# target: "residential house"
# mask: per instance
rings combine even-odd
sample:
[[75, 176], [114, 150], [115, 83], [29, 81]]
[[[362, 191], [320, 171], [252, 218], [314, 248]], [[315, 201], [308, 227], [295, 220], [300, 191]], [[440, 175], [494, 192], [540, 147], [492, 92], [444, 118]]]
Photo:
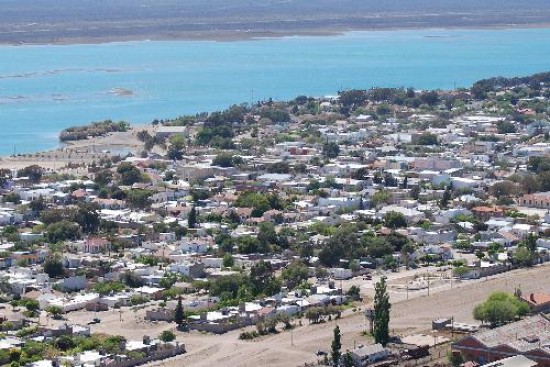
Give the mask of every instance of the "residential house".
[[354, 366], [361, 367], [367, 366], [383, 360], [387, 359], [390, 355], [389, 351], [380, 344], [376, 344], [361, 346], [351, 351], [351, 355], [354, 363]]
[[544, 316], [540, 314], [534, 316], [528, 317], [519, 321], [492, 329], [487, 329], [465, 337], [452, 345], [452, 349], [460, 352], [465, 359], [479, 362], [481, 365], [491, 362], [518, 355], [522, 355], [538, 363], [539, 367], [550, 367], [550, 320]]
[[550, 313], [550, 294], [544, 293], [529, 293], [521, 297], [529, 306], [532, 312]]
[[527, 194], [522, 196], [518, 199], [518, 204], [526, 207], [546, 209], [550, 209], [550, 191], [548, 192], [540, 192], [531, 194]]
[[96, 254], [102, 253], [106, 252], [109, 248], [110, 247], [110, 243], [107, 239], [103, 238], [95, 237], [88, 237], [85, 241], [83, 251], [87, 253]]

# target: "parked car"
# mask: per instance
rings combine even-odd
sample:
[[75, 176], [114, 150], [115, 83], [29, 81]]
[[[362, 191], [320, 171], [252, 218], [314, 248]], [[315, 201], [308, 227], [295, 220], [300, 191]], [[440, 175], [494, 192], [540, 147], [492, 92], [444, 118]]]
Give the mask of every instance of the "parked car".
[[88, 325], [97, 324], [101, 322], [102, 321], [98, 318], [94, 318], [92, 321], [88, 322]]

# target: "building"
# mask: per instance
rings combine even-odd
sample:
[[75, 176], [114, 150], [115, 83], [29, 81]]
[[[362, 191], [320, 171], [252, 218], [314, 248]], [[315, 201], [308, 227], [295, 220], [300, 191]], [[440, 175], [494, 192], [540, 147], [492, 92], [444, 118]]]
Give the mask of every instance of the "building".
[[524, 356], [537, 362], [539, 367], [550, 367], [550, 320], [544, 316], [539, 314], [516, 322], [492, 329], [487, 329], [466, 337], [452, 345], [453, 350], [459, 351], [466, 360], [476, 361], [483, 365], [487, 363], [496, 361], [501, 359], [518, 355]]
[[538, 363], [526, 357], [521, 355], [510, 357], [499, 360], [489, 364], [484, 365], [484, 367], [537, 367]]
[[107, 239], [95, 237], [90, 237], [86, 239], [84, 246], [83, 251], [87, 253], [96, 254], [104, 252], [106, 252], [109, 247], [110, 243]]
[[351, 355], [354, 362], [354, 366], [358, 366], [361, 367], [369, 365], [385, 359], [389, 357], [390, 353], [380, 344], [374, 344], [370, 345], [362, 346], [351, 351]]
[[550, 294], [540, 293], [529, 293], [531, 294], [521, 296], [522, 298], [529, 306], [532, 312], [537, 312], [550, 313]]
[[550, 208], [550, 192], [540, 192], [538, 193], [528, 194], [524, 195], [518, 199], [518, 204], [522, 206], [530, 207], [539, 208], [545, 209]]
[[161, 139], [166, 139], [176, 135], [184, 136], [186, 132], [186, 127], [184, 126], [159, 126], [155, 133], [155, 137]]

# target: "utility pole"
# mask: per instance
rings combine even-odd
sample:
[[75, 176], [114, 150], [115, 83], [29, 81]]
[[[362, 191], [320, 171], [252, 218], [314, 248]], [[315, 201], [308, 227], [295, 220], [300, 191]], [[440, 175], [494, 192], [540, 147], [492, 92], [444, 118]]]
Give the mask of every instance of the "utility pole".
[[427, 288], [428, 298], [430, 294], [430, 278], [428, 270], [427, 273]]

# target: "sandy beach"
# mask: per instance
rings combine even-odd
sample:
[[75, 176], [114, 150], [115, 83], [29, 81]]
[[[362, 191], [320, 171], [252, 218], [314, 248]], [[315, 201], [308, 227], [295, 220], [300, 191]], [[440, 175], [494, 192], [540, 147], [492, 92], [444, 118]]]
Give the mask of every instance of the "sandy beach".
[[146, 129], [151, 132], [155, 131], [152, 126], [132, 126], [128, 131], [112, 133], [104, 136], [63, 143], [59, 148], [52, 150], [41, 152], [0, 157], [0, 168], [9, 169], [20, 169], [32, 165], [37, 165], [44, 168], [47, 171], [54, 171], [60, 173], [68, 173], [81, 174], [87, 171], [87, 165], [91, 164], [118, 154], [123, 156], [129, 153], [136, 155], [142, 151], [143, 144], [137, 137], [137, 132]]

